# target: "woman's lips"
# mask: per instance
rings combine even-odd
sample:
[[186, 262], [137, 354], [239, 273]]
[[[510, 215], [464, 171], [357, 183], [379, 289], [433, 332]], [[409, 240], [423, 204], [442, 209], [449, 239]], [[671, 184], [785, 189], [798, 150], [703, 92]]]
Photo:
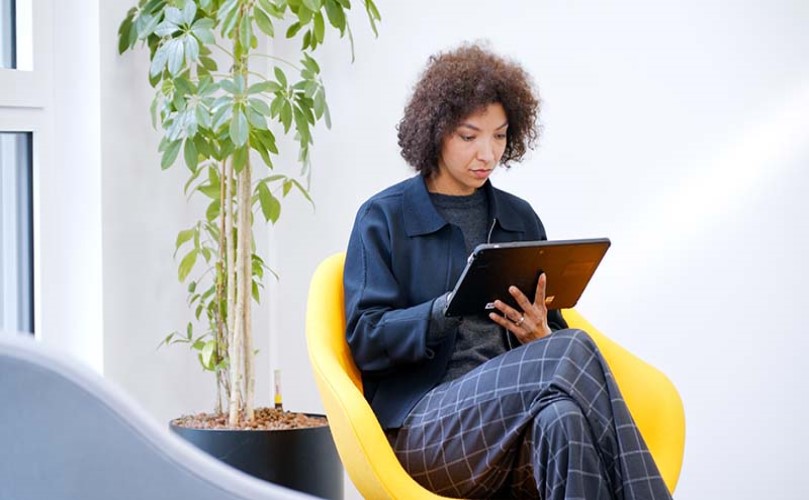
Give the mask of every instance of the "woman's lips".
[[485, 179], [491, 174], [491, 170], [489, 169], [478, 169], [476, 170], [471, 170], [472, 175], [476, 178], [479, 179]]

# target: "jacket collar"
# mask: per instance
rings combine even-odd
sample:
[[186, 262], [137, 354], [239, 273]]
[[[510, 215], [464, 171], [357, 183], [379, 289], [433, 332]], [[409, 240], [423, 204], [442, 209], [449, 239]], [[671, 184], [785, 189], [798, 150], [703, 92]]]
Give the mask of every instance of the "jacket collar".
[[[416, 175], [407, 182], [402, 196], [405, 230], [410, 237], [436, 232], [449, 223], [438, 213], [432, 202], [426, 186], [425, 179], [422, 175]], [[486, 190], [488, 196], [490, 217], [496, 220], [498, 225], [504, 230], [518, 232], [526, 230], [522, 218], [526, 214], [520, 214], [509, 196], [504, 192], [494, 187], [488, 179], [482, 188]]]

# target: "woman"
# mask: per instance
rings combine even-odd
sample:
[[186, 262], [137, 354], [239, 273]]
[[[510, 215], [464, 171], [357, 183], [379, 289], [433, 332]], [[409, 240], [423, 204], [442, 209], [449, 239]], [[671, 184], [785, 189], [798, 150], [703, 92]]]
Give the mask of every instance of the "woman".
[[441, 495], [468, 498], [506, 497], [556, 499], [671, 498], [597, 348], [585, 332], [568, 329], [559, 311], [545, 308], [545, 275], [540, 277], [532, 298], [511, 287], [518, 309], [496, 301], [497, 312], [485, 317], [446, 318], [443, 313], [449, 292], [458, 278], [473, 247], [483, 242], [546, 240], [542, 223], [528, 203], [493, 187], [488, 178], [496, 166], [520, 160], [536, 141], [539, 104], [530, 79], [520, 66], [473, 44], [431, 57], [397, 128], [402, 156], [419, 174], [378, 193], [361, 206], [349, 242], [345, 270], [347, 337], [355, 362], [361, 371], [365, 393], [404, 468], [423, 486]]

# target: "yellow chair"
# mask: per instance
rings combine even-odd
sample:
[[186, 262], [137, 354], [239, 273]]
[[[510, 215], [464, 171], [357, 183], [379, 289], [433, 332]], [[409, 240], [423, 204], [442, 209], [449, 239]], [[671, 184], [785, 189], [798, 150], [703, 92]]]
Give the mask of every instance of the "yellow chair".
[[[445, 499], [426, 490], [408, 475], [397, 460], [375, 415], [363, 395], [360, 374], [352, 359], [345, 337], [345, 324], [343, 282], [344, 252], [326, 258], [316, 270], [311, 281], [307, 307], [306, 332], [309, 353], [316, 380], [339, 454], [349, 476], [361, 494], [367, 499]], [[570, 326], [587, 331], [599, 346], [611, 369], [633, 416], [661, 472], [669, 490], [673, 492], [679, 476], [684, 452], [685, 422], [683, 406], [677, 390], [664, 374], [636, 357], [600, 333], [574, 310], [564, 310], [563, 315]]]

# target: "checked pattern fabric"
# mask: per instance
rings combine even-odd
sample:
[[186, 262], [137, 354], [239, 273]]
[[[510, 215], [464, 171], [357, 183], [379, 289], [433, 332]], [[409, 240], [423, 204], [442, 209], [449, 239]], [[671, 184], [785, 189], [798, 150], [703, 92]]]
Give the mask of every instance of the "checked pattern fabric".
[[399, 460], [412, 477], [426, 488], [441, 495], [463, 498], [522, 498], [608, 500], [671, 499], [670, 494], [633, 420], [605, 361], [588, 335], [584, 331], [569, 329], [555, 332], [548, 337], [523, 345], [486, 362], [456, 379], [439, 385], [426, 394], [406, 418], [402, 428], [390, 434], [391, 443]]

